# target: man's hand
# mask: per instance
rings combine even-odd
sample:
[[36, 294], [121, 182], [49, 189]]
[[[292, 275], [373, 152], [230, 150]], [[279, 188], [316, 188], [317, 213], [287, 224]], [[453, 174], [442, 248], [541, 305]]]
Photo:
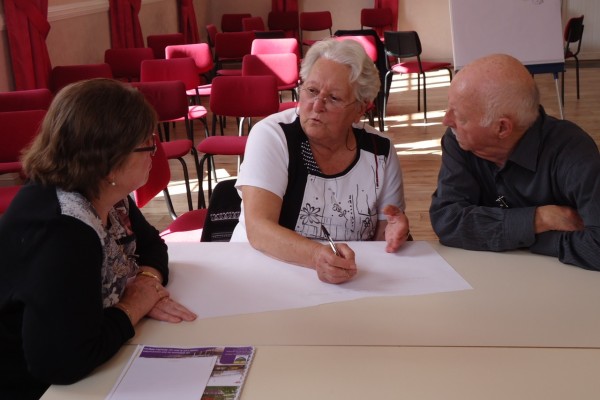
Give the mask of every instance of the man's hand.
[[536, 208], [534, 221], [536, 234], [548, 231], [580, 231], [584, 229], [584, 224], [582, 219], [575, 209], [567, 206], [545, 205], [547, 206], [540, 206]]

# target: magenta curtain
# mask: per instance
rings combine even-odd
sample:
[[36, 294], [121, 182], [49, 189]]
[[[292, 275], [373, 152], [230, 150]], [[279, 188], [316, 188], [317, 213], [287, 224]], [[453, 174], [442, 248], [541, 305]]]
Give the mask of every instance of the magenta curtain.
[[298, 0], [272, 0], [272, 11], [298, 11]]
[[142, 0], [109, 0], [109, 7], [111, 39], [111, 48], [121, 48], [144, 47], [144, 41], [138, 16], [141, 8], [141, 4]]
[[24, 90], [48, 87], [51, 65], [46, 43], [46, 39], [50, 29], [50, 25], [47, 20], [48, 6], [48, 0], [4, 0], [4, 15], [14, 79], [16, 90]]
[[193, 0], [178, 0], [179, 7], [179, 30], [184, 36], [186, 43], [199, 43], [200, 40], [197, 23], [196, 16], [193, 4]]
[[398, 28], [398, 0], [374, 0], [374, 8], [389, 8], [392, 12], [392, 16], [393, 30], [397, 30]]

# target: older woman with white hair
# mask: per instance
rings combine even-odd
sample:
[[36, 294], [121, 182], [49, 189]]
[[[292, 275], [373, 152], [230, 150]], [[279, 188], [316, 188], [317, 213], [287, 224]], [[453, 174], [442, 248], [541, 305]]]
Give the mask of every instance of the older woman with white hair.
[[[332, 241], [351, 241], [374, 240], [386, 241], [385, 251], [396, 252], [409, 236], [409, 224], [404, 212], [405, 206], [401, 171], [397, 155], [390, 140], [372, 127], [360, 121], [376, 96], [380, 86], [378, 71], [359, 43], [351, 40], [326, 39], [313, 45], [304, 58], [300, 69], [301, 82], [298, 106], [263, 119], [252, 128], [236, 185], [242, 197], [242, 211], [231, 241], [249, 241], [254, 248], [272, 257], [316, 270], [319, 280], [330, 283], [341, 283], [353, 278], [357, 273], [354, 251], [346, 244]], [[331, 244], [322, 241], [331, 238]]]

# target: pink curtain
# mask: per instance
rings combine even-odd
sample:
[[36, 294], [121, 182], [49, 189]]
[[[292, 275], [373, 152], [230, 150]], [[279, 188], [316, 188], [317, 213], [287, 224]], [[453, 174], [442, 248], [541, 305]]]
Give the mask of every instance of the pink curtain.
[[397, 30], [398, 28], [398, 0], [374, 0], [374, 8], [389, 8], [392, 12], [392, 16], [393, 30]]
[[16, 90], [22, 90], [42, 88], [48, 87], [51, 65], [46, 43], [46, 39], [50, 29], [50, 25], [47, 20], [48, 6], [48, 0], [4, 0], [4, 16], [10, 51], [11, 61]]
[[111, 38], [111, 48], [121, 48], [144, 47], [144, 41], [138, 17], [142, 0], [109, 0], [109, 6]]
[[179, 31], [184, 34], [185, 42], [188, 43], [199, 43], [200, 41], [195, 11], [194, 12], [193, 0], [178, 0], [179, 8]]
[[298, 11], [298, 0], [272, 0], [272, 11]]

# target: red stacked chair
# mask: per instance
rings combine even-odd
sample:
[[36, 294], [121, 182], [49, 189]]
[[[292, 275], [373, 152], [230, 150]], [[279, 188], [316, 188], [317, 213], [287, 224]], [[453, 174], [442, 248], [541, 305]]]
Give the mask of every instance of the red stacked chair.
[[[241, 69], [236, 67], [241, 63], [244, 56], [251, 53], [252, 42], [255, 38], [254, 32], [247, 31], [245, 32], [225, 32], [217, 33], [215, 40], [215, 45], [214, 49], [216, 68], [216, 75], [225, 75], [229, 76], [241, 75]], [[230, 68], [224, 68], [225, 65], [234, 65]]]
[[66, 85], [79, 81], [97, 78], [113, 78], [112, 70], [109, 64], [105, 63], [100, 63], [98, 64], [85, 64], [71, 65], [57, 66], [52, 69], [50, 75], [50, 90], [55, 94]]
[[[204, 162], [208, 160], [207, 165], [208, 195], [209, 199], [212, 194], [212, 180], [211, 173], [213, 156], [220, 155], [233, 155], [241, 158], [244, 154], [247, 137], [243, 135], [244, 119], [267, 116], [279, 111], [279, 100], [276, 77], [270, 75], [264, 76], [243, 76], [215, 77], [212, 83], [212, 92], [210, 98], [210, 107], [213, 113], [213, 136], [203, 139], [197, 147], [198, 152], [204, 154], [200, 162], [200, 171], [203, 171]], [[215, 136], [217, 115], [240, 118], [238, 136]], [[203, 190], [199, 190], [199, 207], [204, 207], [206, 203], [204, 197]]]
[[250, 13], [227, 13], [222, 15], [221, 20], [221, 32], [239, 32], [243, 31], [243, 26], [242, 21], [244, 18], [248, 18], [252, 16]]
[[328, 37], [332, 37], [332, 17], [330, 11], [319, 11], [315, 12], [302, 12], [299, 17], [300, 39], [301, 45], [309, 47], [317, 41], [321, 39], [312, 39], [304, 38], [303, 32], [307, 31], [309, 32], [328, 31]]
[[166, 47], [170, 45], [174, 45], [185, 44], [185, 38], [183, 33], [168, 33], [170, 34], [165, 34], [147, 35], [147, 46], [153, 50], [155, 59], [165, 59], [165, 51]]
[[[171, 214], [173, 207], [172, 201], [168, 190], [168, 186], [171, 180], [171, 173], [169, 163], [163, 145], [158, 140], [156, 153], [152, 158], [152, 164], [147, 181], [143, 186], [134, 191], [134, 199], [138, 207], [142, 208], [155, 197], [158, 193], [163, 192], [167, 206]], [[181, 214], [163, 231], [161, 232], [161, 236], [167, 241], [200, 241], [203, 226], [206, 218], [207, 209], [195, 209]]]
[[140, 77], [141, 62], [150, 59], [154, 59], [154, 51], [149, 47], [147, 48], [127, 48], [109, 49], [105, 50], [104, 58], [104, 62], [110, 65], [114, 79], [117, 79], [129, 82], [139, 81]]
[[[21, 175], [8, 186], [0, 186], [0, 214], [4, 213], [21, 186], [22, 168], [19, 158], [22, 148], [32, 140], [53, 98], [52, 93], [47, 88], [35, 89], [6, 92], [0, 92], [0, 152], [6, 162], [0, 162], [0, 174], [7, 173], [15, 173]], [[20, 121], [25, 121], [26, 125], [19, 128]], [[20, 132], [15, 141], [12, 136]], [[26, 140], [29, 135], [31, 140]], [[13, 112], [19, 112], [16, 116]]]

